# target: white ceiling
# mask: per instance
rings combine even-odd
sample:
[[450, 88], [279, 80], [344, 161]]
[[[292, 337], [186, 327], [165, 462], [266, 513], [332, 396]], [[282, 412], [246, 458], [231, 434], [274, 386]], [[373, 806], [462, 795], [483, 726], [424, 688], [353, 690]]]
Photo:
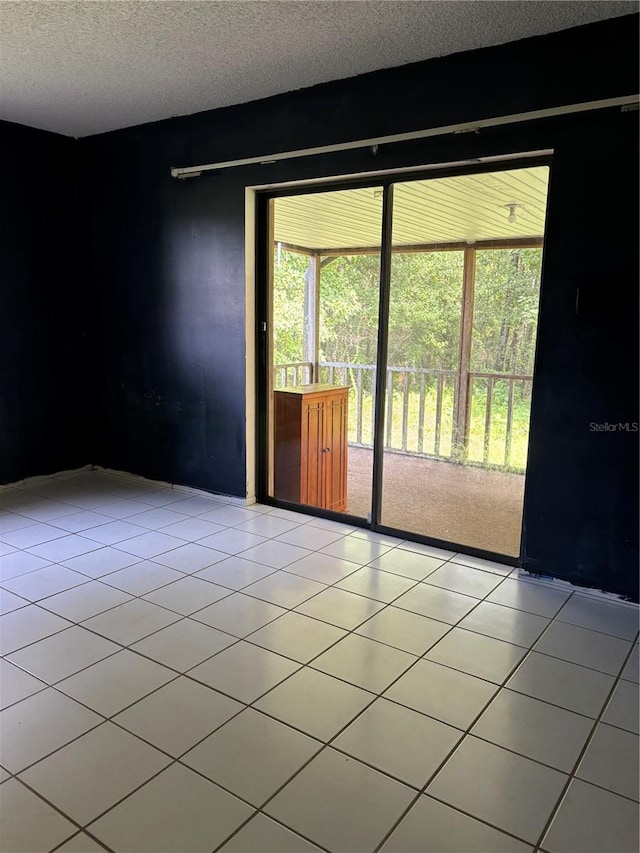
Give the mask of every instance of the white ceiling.
[[[544, 235], [549, 169], [545, 165], [514, 170], [472, 174], [399, 183], [394, 188], [393, 223], [393, 246], [404, 246], [446, 243], [473, 243], [478, 241], [538, 237]], [[382, 193], [379, 188], [370, 187], [276, 198], [274, 205], [274, 240], [278, 242], [314, 250], [379, 246], [381, 238], [382, 208]], [[514, 204], [515, 221], [509, 222], [510, 204]]]
[[107, 0], [37, 2], [0, 0], [0, 118], [73, 136], [81, 136], [248, 101], [374, 70], [537, 35], [637, 11], [637, 2], [524, 2], [471, 0], [370, 2], [366, 0], [307, 0], [303, 2], [260, 0], [161, 0]]

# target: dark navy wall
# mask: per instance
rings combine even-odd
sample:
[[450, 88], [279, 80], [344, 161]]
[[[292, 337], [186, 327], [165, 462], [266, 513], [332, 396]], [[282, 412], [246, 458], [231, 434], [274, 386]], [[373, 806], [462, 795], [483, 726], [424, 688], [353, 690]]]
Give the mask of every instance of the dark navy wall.
[[[98, 400], [94, 461], [101, 465], [235, 495], [245, 495], [244, 188], [249, 185], [548, 148], [555, 149], [539, 338], [538, 378], [535, 385], [523, 557], [526, 566], [632, 594], [637, 585], [633, 477], [629, 472], [638, 436], [591, 434], [587, 424], [600, 418], [627, 420], [636, 391], [630, 354], [635, 341], [629, 318], [635, 317], [636, 255], [631, 234], [636, 214], [636, 184], [629, 171], [637, 154], [636, 116], [614, 110], [381, 148], [376, 157], [368, 150], [239, 169], [185, 181], [171, 180], [168, 168], [269, 153], [515, 113], [569, 103], [633, 94], [637, 88], [637, 15], [558, 34], [354, 78], [250, 104], [144, 126], [81, 140], [92, 236], [89, 276], [94, 297], [92, 333], [96, 348], [94, 383]], [[629, 213], [621, 232], [610, 220], [621, 204]], [[575, 315], [575, 291], [580, 281], [588, 292]], [[605, 308], [598, 297], [611, 297]]]
[[0, 369], [0, 485], [30, 476], [77, 467], [90, 462], [89, 435], [87, 427], [88, 390], [87, 361], [85, 347], [86, 283], [79, 278], [85, 241], [79, 230], [78, 203], [76, 192], [76, 141], [64, 137], [0, 121]]

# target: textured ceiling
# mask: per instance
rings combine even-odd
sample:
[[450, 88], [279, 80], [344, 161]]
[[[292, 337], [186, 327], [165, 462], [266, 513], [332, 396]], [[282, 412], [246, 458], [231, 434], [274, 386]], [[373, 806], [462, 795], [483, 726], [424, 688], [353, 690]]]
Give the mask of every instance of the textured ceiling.
[[448, 2], [391, 0], [387, 2], [308, 0], [304, 2], [234, 2], [227, 0], [143, 2], [87, 0], [83, 2], [39, 2], [0, 0], [0, 118], [73, 136], [81, 136], [248, 101], [378, 69], [542, 34], [636, 11], [636, 2], [495, 2], [452, 0]]

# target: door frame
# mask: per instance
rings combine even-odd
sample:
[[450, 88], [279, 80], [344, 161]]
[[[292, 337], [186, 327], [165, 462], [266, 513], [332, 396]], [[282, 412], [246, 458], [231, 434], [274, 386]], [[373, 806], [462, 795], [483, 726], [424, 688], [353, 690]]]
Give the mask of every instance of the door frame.
[[[391, 278], [393, 200], [393, 185], [406, 182], [503, 171], [546, 165], [550, 169], [546, 212], [548, 216], [553, 165], [551, 152], [506, 156], [502, 158], [487, 158], [486, 162], [469, 162], [384, 171], [334, 179], [328, 178], [305, 182], [289, 182], [252, 190], [255, 207], [253, 242], [255, 246], [255, 296], [253, 320], [253, 340], [255, 347], [255, 468], [256, 500], [266, 505], [341, 522], [377, 533], [489, 560], [511, 566], [521, 566], [522, 550], [522, 534], [519, 556], [515, 557], [412, 532], [389, 527], [379, 522], [382, 507], [386, 369], [387, 363]], [[269, 433], [268, 405], [270, 389], [268, 339], [271, 328], [271, 288], [273, 243], [271, 229], [273, 218], [271, 214], [272, 200], [281, 197], [312, 194], [369, 187], [382, 188], [383, 193], [377, 350], [376, 393], [375, 405], [371, 520], [271, 497], [268, 489]], [[544, 245], [543, 240], [540, 301], [544, 284]], [[534, 356], [532, 394], [535, 387], [537, 351], [537, 340]], [[524, 477], [528, 476], [528, 457]], [[251, 334], [247, 323], [247, 338]]]

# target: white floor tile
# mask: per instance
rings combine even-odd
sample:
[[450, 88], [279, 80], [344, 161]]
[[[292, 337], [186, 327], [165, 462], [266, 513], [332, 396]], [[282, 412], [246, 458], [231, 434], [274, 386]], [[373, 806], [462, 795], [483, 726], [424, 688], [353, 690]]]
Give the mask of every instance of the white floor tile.
[[184, 497], [171, 504], [171, 510], [189, 516], [197, 516], [206, 512], [223, 507], [224, 503], [212, 497], [196, 496], [192, 497]]
[[106, 547], [63, 562], [64, 566], [94, 579], [99, 578], [118, 570], [139, 562], [141, 558], [110, 547]]
[[201, 578], [234, 590], [239, 590], [260, 579], [274, 573], [274, 569], [246, 560], [241, 557], [224, 555], [223, 560], [197, 573], [196, 577]]
[[11, 531], [22, 529], [37, 523], [34, 519], [8, 512], [0, 510], [0, 536]]
[[124, 650], [64, 680], [57, 685], [57, 689], [103, 715], [110, 717], [176, 677], [175, 673], [153, 661]]
[[341, 539], [343, 536], [342, 532], [325, 530], [307, 525], [301, 525], [287, 532], [278, 535], [277, 541], [304, 548], [308, 550], [315, 551]]
[[407, 550], [403, 547], [399, 547], [388, 552], [372, 562], [370, 566], [419, 581], [423, 580], [432, 574], [439, 568], [444, 565], [443, 559], [429, 554], [418, 553], [412, 550]]
[[289, 565], [286, 570], [291, 573], [327, 584], [332, 584], [348, 576], [360, 568], [359, 564], [318, 553], [313, 553]]
[[254, 853], [258, 850], [262, 853], [320, 853], [319, 848], [272, 820], [261, 814], [257, 815], [220, 849], [219, 853]]
[[295, 530], [299, 525], [297, 522], [289, 521], [267, 514], [255, 514], [255, 516], [239, 525], [237, 529], [247, 532], [263, 536], [269, 538], [273, 538], [289, 531]]
[[617, 685], [602, 719], [605, 723], [639, 734], [639, 725], [640, 715], [639, 690], [637, 684], [627, 681], [621, 680]]
[[415, 553], [433, 557], [440, 561], [446, 561], [455, 556], [455, 552], [443, 549], [433, 546], [407, 540], [402, 540], [398, 546], [399, 549], [411, 551]]
[[[323, 530], [336, 531], [342, 535], [347, 535], [358, 529], [358, 528], [346, 523], [337, 521], [310, 516], [297, 513], [290, 514], [300, 520], [299, 523], [308, 523], [309, 525]], [[283, 517], [282, 513], [287, 511], [278, 511], [274, 514]]]
[[572, 771], [593, 727], [593, 720], [527, 696], [504, 689], [497, 695], [472, 729], [473, 734], [525, 756], [567, 773]]
[[189, 671], [189, 676], [244, 703], [250, 703], [282, 681], [298, 669], [300, 665], [282, 656], [244, 642], [240, 642], [222, 651], [214, 657]]
[[183, 540], [170, 536], [158, 531], [153, 531], [126, 540], [122, 542], [118, 543], [118, 549], [145, 559], [151, 559], [183, 545]]
[[432, 573], [425, 579], [425, 583], [467, 595], [482, 598], [491, 593], [501, 582], [500, 576], [491, 573], [449, 562]]
[[358, 635], [352, 633], [313, 661], [312, 667], [374, 693], [381, 693], [416, 661], [416, 657], [407, 653]]
[[193, 680], [181, 676], [117, 715], [113, 721], [176, 758], [184, 753], [240, 711], [243, 705]]
[[171, 568], [186, 574], [194, 573], [223, 561], [228, 558], [227, 554], [197, 543], [190, 543], [154, 557], [152, 561]]
[[522, 665], [506, 684], [509, 688], [593, 718], [597, 717], [602, 709], [615, 680], [611, 676], [545, 655], [531, 652]]
[[526, 654], [526, 650], [518, 646], [458, 628], [454, 628], [427, 653], [425, 658], [486, 680], [499, 684], [503, 683]]
[[135, 596], [141, 596], [184, 578], [184, 574], [151, 561], [142, 561], [132, 566], [117, 571], [101, 578], [103, 583]]
[[130, 600], [131, 596], [120, 590], [98, 581], [93, 581], [85, 577], [87, 582], [47, 598], [40, 602], [41, 607], [69, 620], [78, 622], [89, 618]]
[[11, 654], [7, 659], [48, 684], [53, 684], [118, 651], [120, 647], [113, 643], [79, 626], [74, 626], [41, 640]]
[[70, 533], [79, 533], [108, 523], [112, 520], [111, 516], [99, 512], [87, 511], [80, 511], [72, 514], [55, 520], [54, 526]]
[[11, 612], [0, 617], [0, 654], [5, 655], [71, 626], [69, 622], [35, 605], [31, 604], [26, 607]]
[[83, 622], [84, 627], [123, 645], [129, 645], [158, 630], [178, 620], [178, 615], [151, 603], [140, 600], [134, 599], [89, 619]]
[[559, 620], [579, 626], [612, 635], [631, 642], [638, 636], [640, 612], [637, 607], [628, 607], [622, 604], [616, 605], [590, 599], [586, 597], [574, 595], [558, 616]]
[[487, 601], [483, 601], [466, 617], [459, 623], [459, 627], [518, 645], [530, 648], [549, 624], [549, 619], [500, 605]]
[[579, 780], [573, 780], [559, 810], [542, 842], [544, 850], [550, 853], [613, 853], [637, 853], [639, 842], [637, 805], [628, 800]]
[[492, 573], [503, 576], [508, 576], [514, 570], [513, 566], [507, 565], [483, 558], [457, 553], [452, 557], [451, 562], [456, 564], [460, 564]]
[[321, 620], [348, 630], [352, 630], [384, 607], [383, 603], [336, 588], [328, 588], [296, 608], [298, 612]]
[[547, 585], [507, 578], [487, 597], [487, 601], [502, 605], [544, 617], [553, 618], [571, 595], [568, 591], [557, 589]]
[[217, 524], [225, 526], [234, 527], [250, 520], [255, 517], [252, 511], [244, 508], [225, 505], [224, 506], [216, 508], [209, 512], [200, 516]]
[[144, 599], [186, 616], [211, 604], [231, 594], [229, 589], [192, 576], [182, 577], [180, 579], [147, 594]]
[[225, 648], [237, 642], [237, 638], [190, 619], [183, 619], [157, 632], [134, 644], [131, 649], [180, 672], [185, 672]]
[[303, 548], [277, 540], [273, 539], [242, 551], [243, 558], [257, 562], [275, 569], [280, 569], [284, 568], [308, 555], [309, 551]]
[[234, 528], [229, 528], [200, 540], [200, 544], [220, 552], [231, 555], [246, 551], [263, 543], [269, 541], [263, 537]]
[[415, 710], [462, 729], [467, 729], [496, 692], [497, 687], [490, 683], [426, 660], [419, 660], [413, 667], [385, 692], [385, 697]]
[[69, 816], [83, 825], [97, 817], [167, 765], [172, 759], [107, 721], [93, 731], [86, 734], [24, 772], [24, 781]]
[[599, 724], [576, 773], [576, 777], [637, 801], [639, 797], [640, 751], [638, 735], [604, 724]]
[[555, 620], [534, 647], [535, 651], [556, 657], [612, 675], [618, 675], [630, 649], [630, 642]]
[[392, 606], [384, 609], [369, 619], [356, 629], [356, 633], [370, 638], [418, 656], [422, 655], [447, 633], [451, 629], [450, 625]]
[[329, 748], [318, 756], [265, 807], [266, 812], [327, 849], [363, 853], [374, 849], [382, 840], [415, 796], [411, 789]]
[[625, 666], [622, 673], [623, 678], [638, 684], [640, 679], [640, 665], [638, 645], [636, 644], [633, 649]]
[[299, 576], [279, 571], [244, 588], [243, 593], [280, 606], [291, 609], [301, 604], [326, 589], [326, 585]]
[[30, 548], [27, 552], [35, 555], [52, 562], [62, 562], [89, 552], [96, 550], [101, 547], [100, 543], [83, 537], [77, 534], [73, 534]]
[[86, 576], [55, 564], [3, 582], [4, 588], [33, 602], [38, 601], [47, 597], [87, 582]]
[[141, 526], [130, 523], [129, 520], [125, 521], [121, 520], [109, 520], [108, 523], [88, 529], [83, 532], [84, 537], [107, 546], [114, 545], [139, 536], [145, 532], [145, 528]]
[[238, 637], [243, 637], [264, 626], [286, 612], [283, 608], [275, 605], [241, 593], [233, 594], [195, 613], [191, 618]]
[[16, 773], [53, 752], [94, 727], [101, 722], [101, 717], [53, 689], [49, 688], [29, 697], [11, 706], [0, 712], [0, 742], [2, 742], [2, 763], [11, 773]]
[[419, 713], [385, 699], [379, 699], [365, 711], [331, 744], [336, 748], [416, 788], [422, 788], [439, 767], [462, 736], [462, 732]]
[[130, 517], [129, 518], [130, 523], [149, 529], [157, 530], [172, 524], [178, 523], [184, 520], [184, 515], [174, 511], [170, 508], [161, 508], [150, 509]]
[[2, 533], [2, 541], [17, 549], [24, 549], [50, 541], [68, 535], [65, 531], [50, 525], [42, 523], [38, 523], [7, 533]]
[[5, 589], [0, 589], [0, 615], [11, 612], [20, 608], [26, 606], [30, 603], [27, 599], [21, 597]]
[[0, 709], [5, 708], [45, 688], [46, 684], [38, 679], [2, 658], [0, 662]]
[[454, 625], [470, 612], [478, 603], [478, 599], [462, 594], [421, 583], [415, 586], [397, 599], [394, 603], [397, 607], [431, 618]]
[[248, 640], [252, 643], [303, 663], [307, 663], [345, 636], [345, 631], [329, 624], [294, 612], [285, 614], [249, 636]]
[[373, 568], [363, 567], [339, 582], [336, 587], [380, 601], [390, 603], [416, 584], [414, 580]]
[[533, 848], [454, 809], [427, 796], [421, 796], [381, 848], [379, 853], [406, 853], [423, 850], [427, 853], [531, 853]]
[[85, 832], [80, 832], [60, 847], [56, 849], [56, 853], [104, 853], [104, 847], [93, 840]]
[[0, 557], [0, 582], [23, 575], [27, 573], [44, 567], [50, 565], [50, 561], [42, 558], [30, 553], [21, 551], [16, 552]]
[[77, 831], [77, 827], [61, 815], [17, 780], [11, 780], [3, 784], [0, 790], [0, 797], [2, 805], [2, 824], [0, 833], [3, 849], [9, 853], [46, 853]]
[[197, 774], [179, 765], [173, 765], [90, 826], [90, 831], [113, 850], [142, 853], [200, 853], [214, 849], [252, 814], [252, 810], [248, 806]]
[[426, 790], [431, 795], [519, 838], [531, 844], [536, 843], [567, 780], [567, 776], [528, 759], [468, 736]]
[[321, 743], [249, 707], [185, 755], [181, 761], [254, 805], [259, 807], [283, 785], [315, 754], [323, 747]]
[[327, 742], [344, 727], [359, 713], [375, 699], [374, 695], [317, 671], [306, 668], [296, 673], [255, 703], [256, 708], [312, 736]]
[[208, 522], [199, 518], [191, 518], [183, 517], [183, 519], [175, 523], [169, 525], [163, 528], [163, 532], [174, 537], [190, 542], [194, 542], [212, 535], [223, 530], [223, 526]]
[[344, 537], [322, 548], [322, 552], [331, 556], [365, 565], [379, 558], [390, 550], [389, 546], [354, 538], [350, 537]]

